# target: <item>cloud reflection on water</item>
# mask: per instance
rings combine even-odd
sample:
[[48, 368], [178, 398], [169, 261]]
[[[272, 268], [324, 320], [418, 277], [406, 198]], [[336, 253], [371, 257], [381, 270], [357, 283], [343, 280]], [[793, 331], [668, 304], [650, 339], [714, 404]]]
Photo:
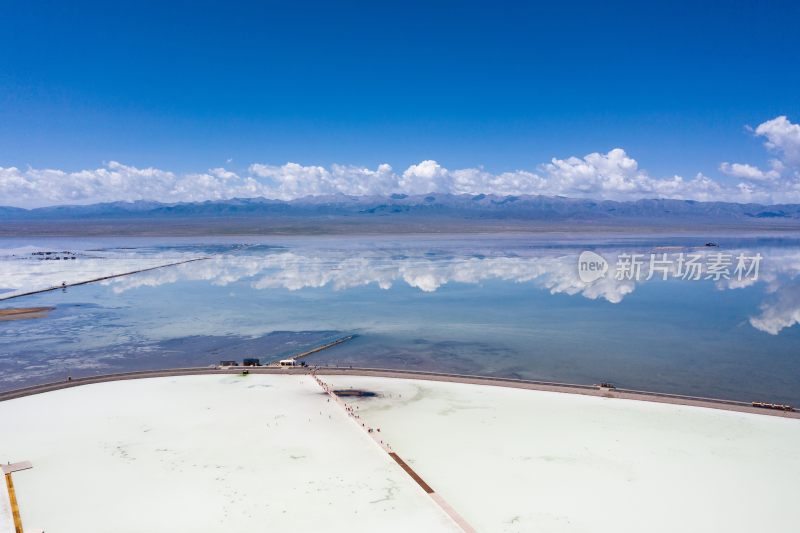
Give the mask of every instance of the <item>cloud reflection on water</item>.
[[[152, 287], [182, 281], [203, 281], [221, 286], [247, 279], [251, 287], [257, 290], [296, 290], [328, 287], [339, 291], [373, 284], [386, 291], [399, 283], [426, 292], [434, 292], [451, 283], [476, 284], [492, 280], [520, 283], [530, 283], [553, 294], [579, 295], [592, 300], [599, 299], [618, 304], [643, 283], [664, 283], [659, 278], [646, 281], [619, 280], [614, 278], [613, 262], [609, 275], [591, 283], [585, 283], [578, 278], [576, 267], [578, 252], [532, 250], [512, 255], [482, 255], [474, 253], [428, 253], [418, 250], [376, 250], [355, 252], [351, 250], [286, 250], [256, 255], [216, 255], [209, 260], [112, 280], [107, 283], [118, 293], [144, 286]], [[764, 257], [757, 280], [724, 279], [717, 281], [674, 280], [678, 283], [714, 283], [718, 290], [734, 290], [757, 286], [763, 287], [765, 298], [749, 321], [752, 326], [773, 335], [800, 322], [800, 287], [796, 282], [800, 268], [800, 250], [792, 248], [769, 248], [758, 250]], [[756, 250], [729, 250], [725, 253], [754, 255]], [[611, 260], [620, 251], [604, 251], [603, 255]], [[701, 251], [705, 254], [717, 252]]]
[[[614, 278], [614, 258], [621, 252], [630, 253], [634, 250], [599, 250], [611, 263], [609, 275], [590, 283], [582, 282], [577, 274], [577, 260], [580, 250], [555, 250], [544, 248], [519, 248], [509, 252], [492, 248], [432, 250], [410, 246], [406, 248], [355, 249], [346, 247], [329, 249], [310, 247], [283, 248], [223, 249], [210, 254], [198, 248], [147, 249], [85, 252], [77, 261], [64, 262], [31, 260], [29, 249], [4, 254], [0, 261], [0, 287], [17, 291], [30, 290], [163, 264], [208, 254], [207, 260], [104, 281], [117, 294], [141, 287], [153, 287], [187, 281], [201, 281], [221, 286], [243, 281], [256, 290], [296, 290], [322, 288], [342, 290], [371, 285], [387, 290], [400, 283], [430, 294], [449, 284], [479, 284], [493, 280], [517, 283], [528, 283], [554, 294], [579, 295], [592, 300], [601, 299], [618, 305], [642, 283], [664, 283], [659, 278], [646, 281], [620, 280]], [[714, 283], [718, 290], [732, 290], [758, 287], [765, 297], [748, 321], [754, 328], [774, 335], [800, 322], [800, 285], [797, 280], [800, 269], [800, 249], [792, 247], [766, 247], [768, 248], [724, 250], [729, 254], [764, 255], [758, 279], [724, 279], [717, 281], [673, 281], [677, 283]], [[686, 250], [670, 250], [668, 256], [673, 259]], [[717, 251], [700, 249], [693, 253], [712, 254]], [[659, 249], [635, 250], [647, 254]]]

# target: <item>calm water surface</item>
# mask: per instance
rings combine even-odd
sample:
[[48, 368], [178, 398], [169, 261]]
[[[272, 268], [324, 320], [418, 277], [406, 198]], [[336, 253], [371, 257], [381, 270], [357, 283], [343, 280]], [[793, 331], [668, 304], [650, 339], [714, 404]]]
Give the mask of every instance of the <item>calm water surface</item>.
[[[705, 239], [686, 237], [621, 238], [617, 237], [428, 236], [383, 238], [192, 239], [0, 240], [0, 297], [17, 291], [92, 277], [86, 273], [116, 273], [192, 257], [208, 257], [205, 261], [142, 273], [109, 281], [0, 302], [0, 308], [46, 306], [56, 308], [46, 318], [0, 322], [0, 388], [6, 389], [73, 376], [135, 369], [209, 365], [222, 359], [255, 356], [268, 362], [348, 334], [358, 334], [354, 340], [309, 358], [312, 363], [431, 370], [583, 383], [611, 381], [621, 387], [746, 400], [800, 403], [800, 242], [790, 239], [717, 237], [720, 248], [704, 248]], [[615, 280], [613, 260], [621, 253], [666, 253], [671, 261], [681, 253], [762, 255], [758, 279], [681, 280]], [[580, 282], [576, 260], [582, 250], [593, 250], [612, 262], [608, 276], [592, 283]], [[29, 254], [37, 250], [74, 250], [79, 259], [61, 263], [39, 261]]]

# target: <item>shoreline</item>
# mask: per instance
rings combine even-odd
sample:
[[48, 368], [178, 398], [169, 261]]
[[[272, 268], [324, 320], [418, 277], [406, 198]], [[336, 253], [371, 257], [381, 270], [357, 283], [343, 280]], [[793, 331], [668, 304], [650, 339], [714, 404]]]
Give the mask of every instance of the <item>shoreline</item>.
[[609, 389], [591, 385], [573, 384], [506, 378], [407, 370], [349, 367], [323, 367], [289, 368], [261, 367], [189, 367], [107, 374], [77, 378], [16, 389], [0, 393], [0, 402], [85, 385], [127, 380], [198, 375], [240, 375], [244, 370], [256, 374], [276, 374], [309, 375], [313, 372], [318, 375], [346, 375], [445, 382], [513, 388], [639, 401], [715, 409], [786, 418], [800, 419], [800, 412], [756, 407], [747, 402], [624, 389]]
[[[210, 215], [168, 217], [92, 218], [12, 219], [0, 228], [0, 238], [141, 237], [289, 237], [300, 236], [319, 237], [395, 235], [511, 234], [524, 235], [551, 234], [568, 234], [580, 231], [591, 233], [618, 233], [624, 235], [655, 234], [662, 235], [666, 233], [700, 235], [710, 233], [729, 232], [737, 234], [778, 234], [795, 235], [798, 229], [797, 218], [733, 218], [718, 220], [701, 216], [678, 220], [662, 217], [643, 219], [635, 217], [608, 218], [604, 216], [590, 217], [591, 229], [571, 218], [552, 220], [544, 218], [474, 218], [455, 215], [450, 216], [400, 215], [379, 216], [338, 214], [332, 218], [320, 215], [308, 217], [288, 216], [272, 216], [263, 214], [226, 217]], [[438, 222], [435, 229], [431, 229], [431, 221]]]

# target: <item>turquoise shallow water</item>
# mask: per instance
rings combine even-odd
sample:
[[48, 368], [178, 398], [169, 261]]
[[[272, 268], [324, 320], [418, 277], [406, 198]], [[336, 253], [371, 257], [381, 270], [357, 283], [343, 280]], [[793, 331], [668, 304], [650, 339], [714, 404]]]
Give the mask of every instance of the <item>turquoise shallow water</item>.
[[[204, 256], [206, 261], [3, 302], [3, 307], [54, 306], [55, 310], [46, 319], [0, 322], [0, 387], [5, 389], [72, 376], [132, 369], [214, 364], [222, 359], [252, 356], [273, 360], [354, 332], [356, 339], [310, 358], [313, 363], [435, 370], [583, 383], [611, 381], [622, 387], [738, 399], [800, 403], [800, 280], [800, 243], [787, 239], [719, 237], [719, 249], [704, 249], [704, 239], [685, 237], [476, 236], [408, 237], [363, 240], [358, 238], [237, 239], [2, 240], [0, 289], [18, 289], [41, 281], [28, 255], [34, 249], [78, 250], [84, 256], [69, 263], [63, 276], [80, 276], [84, 267], [132, 270], [141, 263]], [[577, 273], [577, 255], [588, 248], [611, 260], [621, 253], [703, 253], [763, 255], [758, 279], [618, 281], [610, 275], [592, 284], [581, 283]]]

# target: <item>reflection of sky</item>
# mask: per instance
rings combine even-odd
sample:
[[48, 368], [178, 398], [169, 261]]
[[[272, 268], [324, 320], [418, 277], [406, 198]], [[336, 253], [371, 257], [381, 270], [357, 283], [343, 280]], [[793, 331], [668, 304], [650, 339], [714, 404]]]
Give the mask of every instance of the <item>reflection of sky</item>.
[[[372, 285], [388, 290], [400, 283], [426, 292], [434, 292], [449, 284], [478, 284], [491, 280], [531, 284], [557, 294], [577, 295], [619, 303], [641, 283], [657, 283], [660, 274], [650, 281], [619, 280], [615, 278], [613, 261], [608, 276], [590, 283], [582, 282], [576, 274], [577, 250], [526, 248], [500, 252], [496, 250], [464, 252], [458, 249], [432, 250], [426, 249], [379, 249], [354, 251], [350, 249], [307, 249], [289, 250], [278, 247], [202, 247], [149, 248], [133, 251], [120, 249], [85, 252], [86, 257], [68, 265], [52, 262], [28, 260], [5, 261], [0, 286], [18, 290], [56, 285], [63, 279], [70, 281], [129, 271], [196, 257], [209, 257], [208, 260], [116, 279], [107, 282], [117, 294], [143, 287], [157, 287], [183, 282], [205, 282], [222, 287], [241, 282], [256, 290], [326, 288], [339, 291]], [[725, 250], [725, 254], [765, 255], [757, 279], [723, 279], [715, 283], [718, 290], [740, 289], [761, 283], [766, 296], [750, 318], [750, 323], [759, 330], [774, 334], [800, 320], [800, 301], [792, 283], [800, 271], [800, 248], [770, 247], [754, 249], [738, 248]], [[667, 258], [675, 265], [678, 254], [685, 252], [713, 257], [718, 251], [687, 248], [667, 253]], [[601, 250], [611, 262], [620, 253], [634, 251], [645, 255], [645, 272], [648, 249], [612, 249]]]
[[[799, 328], [793, 327], [800, 318], [800, 246], [767, 241], [737, 242], [723, 249], [727, 253], [763, 254], [759, 281], [752, 283], [700, 281], [616, 281], [611, 277], [586, 285], [577, 277], [576, 260], [583, 246], [530, 243], [522, 239], [473, 239], [469, 242], [427, 238], [424, 242], [407, 239], [367, 244], [341, 239], [274, 243], [270, 246], [187, 245], [104, 251], [107, 268], [119, 269], [131, 262], [209, 256], [209, 260], [7, 302], [16, 305], [55, 305], [57, 309], [49, 319], [0, 323], [0, 355], [15, 373], [28, 365], [45, 367], [54, 355], [75, 365], [92, 365], [86, 353], [139, 351], [139, 357], [158, 357], [163, 342], [196, 335], [256, 337], [276, 331], [354, 331], [362, 335], [354, 342], [318, 356], [317, 361], [336, 360], [349, 364], [412, 367], [587, 382], [605, 379], [624, 381], [625, 386], [736, 397], [794, 398], [800, 394]], [[19, 259], [4, 261], [0, 286], [19, 290], [39, 278]], [[620, 250], [650, 253], [658, 243], [611, 244], [595, 242], [590, 246], [610, 259]], [[62, 277], [82, 274], [79, 259], [74, 272], [57, 272]]]

